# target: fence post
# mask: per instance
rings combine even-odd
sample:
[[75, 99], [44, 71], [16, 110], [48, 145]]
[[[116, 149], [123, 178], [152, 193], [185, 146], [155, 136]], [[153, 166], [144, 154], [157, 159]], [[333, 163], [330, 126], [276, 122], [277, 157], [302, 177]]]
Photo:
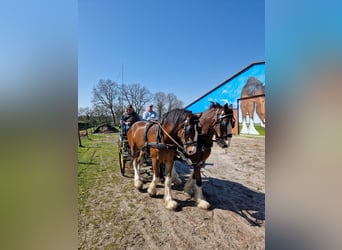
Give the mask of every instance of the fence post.
[[79, 147], [82, 147], [81, 139], [80, 132], [80, 128], [78, 125], [78, 135], [79, 143]]

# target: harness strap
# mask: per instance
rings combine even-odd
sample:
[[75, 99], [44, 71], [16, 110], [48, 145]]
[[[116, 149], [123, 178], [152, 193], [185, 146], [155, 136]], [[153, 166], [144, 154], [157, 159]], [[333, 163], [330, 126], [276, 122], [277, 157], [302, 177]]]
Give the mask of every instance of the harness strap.
[[193, 164], [190, 158], [187, 158], [182, 151], [180, 151], [177, 147], [176, 149], [177, 153], [183, 161], [185, 161], [188, 165], [192, 165]]
[[161, 126], [158, 126], [157, 135], [156, 136], [156, 140], [157, 142], [161, 142], [161, 141], [163, 134], [162, 129], [161, 131]]
[[147, 145], [149, 147], [151, 147], [159, 149], [175, 150], [177, 150], [177, 146], [172, 144], [167, 144], [156, 142], [148, 142]]
[[235, 119], [233, 115], [233, 114], [218, 115], [216, 111], [216, 115], [213, 125], [216, 125], [218, 123], [224, 118], [232, 116], [232, 123], [235, 123]]
[[145, 128], [144, 133], [144, 139], [145, 143], [148, 141], [147, 136], [148, 131], [153, 125], [153, 123], [152, 122], [148, 122], [148, 123]]
[[[183, 152], [183, 149], [163, 128], [159, 122], [154, 120], [150, 120], [146, 126], [144, 132], [144, 147], [147, 152], [148, 148], [149, 147], [153, 147], [159, 149], [166, 149], [175, 150], [179, 151], [180, 148]], [[158, 126], [158, 128], [156, 136], [156, 142], [150, 142], [149, 144], [147, 136], [148, 130], [155, 124], [159, 125]], [[173, 145], [161, 143], [163, 132], [177, 145]]]
[[161, 134], [163, 131], [172, 141], [172, 142], [176, 144], [176, 146], [182, 149], [182, 146], [174, 140], [168, 132], [162, 127], [160, 123], [156, 121], [151, 121], [153, 122], [157, 124], [158, 124], [160, 132], [157, 132]]

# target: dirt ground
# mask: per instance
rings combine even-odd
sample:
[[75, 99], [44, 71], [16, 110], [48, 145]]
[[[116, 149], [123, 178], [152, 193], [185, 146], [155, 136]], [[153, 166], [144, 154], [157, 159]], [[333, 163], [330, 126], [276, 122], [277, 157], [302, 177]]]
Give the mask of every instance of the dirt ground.
[[[119, 182], [114, 183], [99, 180], [99, 190], [91, 190], [92, 194], [87, 202], [88, 216], [80, 214], [79, 221], [79, 249], [220, 249], [265, 249], [264, 241], [265, 237], [265, 137], [254, 137], [234, 136], [229, 149], [222, 149], [214, 144], [212, 153], [202, 171], [203, 185], [203, 192], [211, 206], [211, 210], [204, 210], [196, 207], [194, 200], [183, 192], [184, 184], [192, 170], [187, 166], [179, 162], [176, 163], [176, 169], [184, 183], [180, 186], [173, 186], [172, 195], [178, 203], [177, 211], [168, 211], [163, 204], [163, 185], [159, 184], [157, 198], [151, 198], [147, 193], [148, 181], [144, 184], [144, 190], [140, 192], [134, 188], [132, 177], [121, 177], [119, 172], [106, 174], [102, 178], [109, 178], [120, 177]], [[150, 168], [146, 167], [144, 175], [147, 181], [150, 179]]]

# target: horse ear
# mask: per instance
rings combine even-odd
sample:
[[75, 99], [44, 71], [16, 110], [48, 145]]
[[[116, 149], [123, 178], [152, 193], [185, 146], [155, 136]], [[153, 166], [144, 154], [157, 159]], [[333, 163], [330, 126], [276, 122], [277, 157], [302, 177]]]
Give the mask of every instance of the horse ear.
[[204, 113], [201, 112], [199, 113], [194, 114], [198, 120], [202, 115]]

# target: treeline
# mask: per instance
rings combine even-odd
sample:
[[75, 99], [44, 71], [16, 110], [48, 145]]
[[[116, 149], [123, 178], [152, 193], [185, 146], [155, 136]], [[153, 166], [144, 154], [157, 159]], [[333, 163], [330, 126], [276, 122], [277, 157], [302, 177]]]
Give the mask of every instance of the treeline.
[[178, 99], [174, 93], [157, 92], [153, 94], [151, 91], [139, 84], [118, 84], [117, 82], [110, 80], [100, 80], [92, 90], [92, 107], [79, 107], [78, 114], [78, 118], [79, 122], [89, 124], [89, 126], [95, 126], [104, 123], [112, 123], [113, 125], [117, 125], [127, 105], [131, 104], [139, 115], [141, 116], [150, 102], [154, 104], [154, 109], [161, 118], [164, 113], [176, 108], [183, 108], [184, 104]]

